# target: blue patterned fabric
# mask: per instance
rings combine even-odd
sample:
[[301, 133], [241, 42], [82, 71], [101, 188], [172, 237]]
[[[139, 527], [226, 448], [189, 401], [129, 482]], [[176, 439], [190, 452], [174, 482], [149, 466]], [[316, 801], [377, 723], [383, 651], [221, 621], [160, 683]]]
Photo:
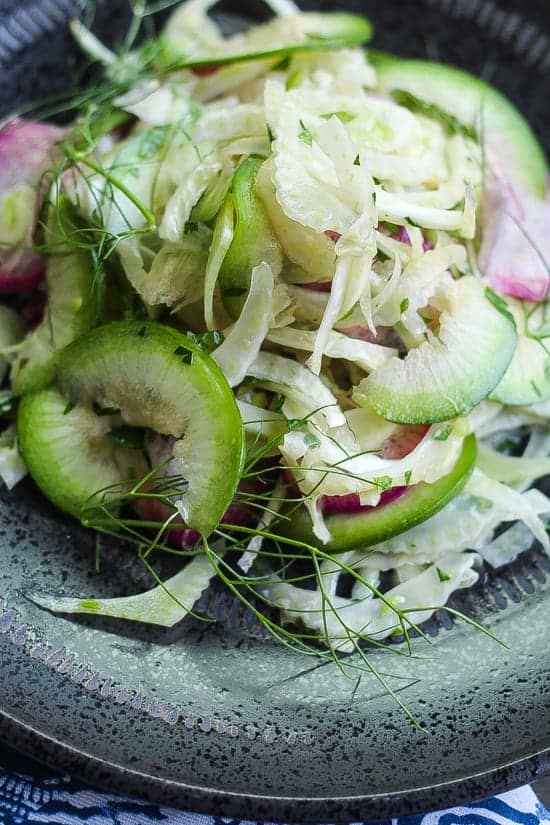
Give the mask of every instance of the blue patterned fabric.
[[[92, 825], [193, 825], [258, 825], [253, 823], [180, 811], [94, 790], [67, 776], [61, 776], [46, 768], [29, 762], [9, 749], [0, 746], [0, 825]], [[550, 825], [550, 814], [528, 786], [490, 799], [453, 809], [392, 820], [384, 825]]]

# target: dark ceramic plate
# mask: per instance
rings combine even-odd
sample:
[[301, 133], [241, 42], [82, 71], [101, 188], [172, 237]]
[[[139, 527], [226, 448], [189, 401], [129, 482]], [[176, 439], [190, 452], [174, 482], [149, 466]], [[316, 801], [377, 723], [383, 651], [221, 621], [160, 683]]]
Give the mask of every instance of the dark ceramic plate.
[[[169, 632], [116, 622], [59, 618], [38, 609], [25, 596], [33, 591], [73, 594], [123, 594], [148, 586], [139, 563], [116, 548], [101, 557], [101, 573], [95, 573], [93, 541], [75, 526], [58, 516], [28, 483], [0, 498], [1, 571], [0, 575], [0, 736], [20, 749], [101, 786], [200, 811], [258, 819], [337, 821], [379, 818], [471, 800], [531, 780], [550, 769], [550, 657], [547, 630], [550, 613], [550, 564], [535, 548], [498, 576], [488, 570], [482, 583], [460, 599], [459, 607], [484, 622], [510, 646], [508, 651], [465, 625], [450, 627], [441, 618], [430, 622], [431, 647], [419, 642], [417, 650], [430, 658], [391, 661], [392, 670], [408, 678], [398, 684], [402, 698], [430, 733], [419, 733], [375, 682], [364, 679], [353, 697], [353, 687], [331, 667], [315, 668], [263, 638], [252, 620], [215, 587], [202, 599], [201, 610], [219, 619], [217, 625], [186, 621]], [[378, 26], [377, 45], [408, 55], [429, 54], [491, 75], [523, 109], [549, 144], [550, 43], [538, 28], [516, 14], [511, 5], [477, 0], [407, 0], [383, 5], [372, 0], [345, 4], [370, 15]], [[40, 0], [29, 6], [4, 0], [0, 33], [0, 91], [4, 110], [67, 84], [77, 62], [63, 23], [73, 8], [72, 0]], [[99, 3], [98, 30], [112, 34], [123, 25], [122, 5]], [[253, 2], [228, 9], [254, 18]]]

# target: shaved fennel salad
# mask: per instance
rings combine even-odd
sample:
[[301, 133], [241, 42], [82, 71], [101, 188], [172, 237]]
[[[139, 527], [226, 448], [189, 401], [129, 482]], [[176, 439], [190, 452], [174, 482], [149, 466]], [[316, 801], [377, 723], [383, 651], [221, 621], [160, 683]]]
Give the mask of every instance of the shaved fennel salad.
[[[93, 613], [171, 626], [188, 614], [215, 574], [287, 646], [325, 658], [353, 650], [366, 661], [362, 643], [405, 637], [459, 590], [475, 584], [484, 565], [503, 566], [537, 540], [547, 552], [550, 499], [533, 484], [550, 472], [550, 319], [548, 313], [550, 226], [546, 158], [529, 126], [513, 105], [496, 90], [457, 68], [365, 50], [373, 30], [367, 20], [351, 14], [302, 12], [289, 0], [269, 0], [273, 19], [227, 37], [208, 13], [212, 0], [190, 0], [172, 12], [160, 35], [136, 44], [144, 13], [117, 52], [109, 50], [80, 22], [72, 21], [73, 35], [101, 76], [65, 105], [74, 119], [65, 127], [48, 123], [46, 106], [35, 117], [10, 117], [0, 130], [0, 338], [2, 365], [0, 475], [10, 489], [28, 472], [52, 504], [94, 531], [127, 541], [158, 581], [149, 592], [114, 599], [34, 597], [52, 611]], [[164, 582], [154, 572], [155, 553], [179, 555], [182, 569]]]

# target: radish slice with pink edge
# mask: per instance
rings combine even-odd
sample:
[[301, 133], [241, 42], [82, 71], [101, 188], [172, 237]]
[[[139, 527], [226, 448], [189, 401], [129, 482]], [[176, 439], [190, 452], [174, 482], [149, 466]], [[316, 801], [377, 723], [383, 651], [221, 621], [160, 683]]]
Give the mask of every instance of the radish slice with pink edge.
[[45, 171], [54, 164], [54, 149], [56, 142], [64, 135], [64, 130], [54, 125], [13, 119], [0, 130], [0, 294], [8, 294], [33, 289], [41, 280], [44, 270], [43, 260], [41, 256], [30, 250], [40, 199], [40, 180]]
[[483, 273], [488, 277], [493, 288], [502, 294], [529, 301], [542, 301], [547, 294], [550, 283], [550, 200], [542, 201], [525, 190], [504, 181], [494, 179], [489, 186], [486, 198], [486, 208], [487, 220], [480, 252], [480, 266]]

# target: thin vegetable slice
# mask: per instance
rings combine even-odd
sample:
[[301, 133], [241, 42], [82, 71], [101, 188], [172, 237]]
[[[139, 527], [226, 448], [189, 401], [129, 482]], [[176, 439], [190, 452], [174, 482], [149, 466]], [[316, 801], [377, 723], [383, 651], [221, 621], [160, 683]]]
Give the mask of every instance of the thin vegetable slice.
[[61, 388], [71, 403], [97, 403], [103, 408], [119, 410], [123, 421], [129, 425], [148, 428], [176, 439], [172, 453], [176, 472], [186, 479], [188, 486], [176, 503], [185, 523], [203, 535], [211, 534], [232, 499], [240, 478], [244, 457], [244, 439], [242, 421], [232, 392], [220, 370], [210, 357], [188, 337], [167, 326], [148, 322], [121, 321], [99, 327], [71, 344], [59, 356], [58, 375]]
[[78, 519], [82, 519], [84, 509], [100, 503], [102, 490], [130, 479], [140, 477], [148, 470], [144, 460], [138, 453], [131, 456], [128, 464], [123, 460], [124, 451], [107, 437], [113, 423], [113, 416], [98, 416], [92, 409], [79, 405], [69, 409], [65, 397], [54, 387], [25, 395], [19, 406], [17, 425], [20, 449], [31, 475], [44, 494], [60, 509]]
[[30, 333], [22, 344], [12, 368], [11, 379], [13, 390], [17, 395], [43, 388], [53, 381], [55, 369], [55, 353], [90, 328], [94, 323], [97, 313], [97, 298], [100, 285], [96, 278], [96, 267], [93, 250], [85, 248], [75, 248], [70, 238], [83, 229], [73, 206], [67, 198], [61, 197], [50, 213], [46, 238], [51, 251], [47, 266], [48, 303], [45, 316], [39, 326]]
[[131, 596], [107, 599], [103, 598], [60, 598], [36, 595], [31, 596], [32, 602], [53, 612], [60, 613], [100, 615], [158, 625], [165, 627], [171, 627], [188, 615], [214, 575], [214, 570], [207, 557], [202, 555], [192, 559], [182, 571], [151, 590]]
[[389, 420], [402, 423], [420, 423], [445, 421], [467, 413], [490, 393], [499, 382], [509, 365], [514, 353], [517, 339], [514, 321], [496, 295], [486, 290], [474, 277], [466, 276], [448, 286], [439, 301], [441, 310], [438, 337], [433, 336], [416, 348], [411, 350], [403, 360], [391, 359], [360, 383], [354, 394], [355, 399], [359, 404], [367, 406]]
[[[463, 490], [473, 470], [476, 459], [476, 439], [471, 435], [465, 439], [462, 451], [452, 471], [432, 484], [420, 483], [411, 487], [401, 496], [384, 505], [370, 508], [355, 514], [327, 514], [324, 520], [331, 537], [324, 547], [327, 551], [339, 552], [378, 544], [425, 521], [434, 515]], [[315, 545], [319, 543], [313, 532], [311, 518], [305, 507], [301, 507], [277, 524], [277, 532], [285, 537]]]

